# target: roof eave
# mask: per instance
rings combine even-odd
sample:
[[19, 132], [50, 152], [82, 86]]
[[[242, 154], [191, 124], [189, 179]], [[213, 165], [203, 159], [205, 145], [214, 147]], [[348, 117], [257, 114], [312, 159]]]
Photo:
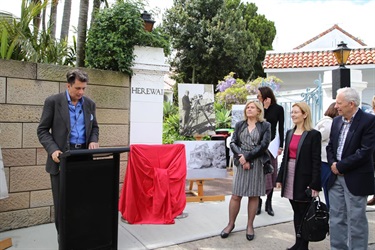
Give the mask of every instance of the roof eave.
[[[264, 69], [264, 72], [267, 73], [275, 73], [294, 72], [304, 72], [323, 71], [330, 71], [338, 68], [338, 66], [330, 66], [326, 67], [315, 67], [295, 68], [268, 68]], [[347, 68], [352, 69], [358, 70], [369, 69], [375, 69], [375, 64], [367, 64], [363, 65], [346, 65]]]

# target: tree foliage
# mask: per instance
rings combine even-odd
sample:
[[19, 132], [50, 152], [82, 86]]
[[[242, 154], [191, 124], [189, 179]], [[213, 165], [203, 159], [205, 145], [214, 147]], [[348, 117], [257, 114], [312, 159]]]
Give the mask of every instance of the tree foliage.
[[255, 78], [254, 72], [260, 62], [255, 61], [261, 57], [260, 53], [264, 53], [263, 49], [270, 47], [274, 36], [271, 32], [268, 40], [265, 39], [262, 32], [257, 30], [259, 25], [261, 27], [265, 26], [269, 30], [274, 29], [273, 23], [258, 15], [256, 4], [248, 3], [244, 4], [239, 0], [174, 0], [174, 4], [172, 8], [166, 11], [163, 21], [163, 27], [166, 32], [170, 34], [172, 46], [177, 51], [174, 59], [172, 60], [171, 65], [175, 67], [178, 74], [177, 81], [182, 82], [197, 82], [207, 84], [217, 84], [218, 80], [223, 78], [229, 72], [234, 71], [244, 79]]
[[[264, 15], [258, 15], [254, 12], [254, 18], [247, 17], [249, 28], [255, 35], [257, 40], [257, 44], [259, 44], [259, 50], [256, 59], [254, 67], [254, 74], [255, 78], [258, 77], [264, 77], [266, 76], [263, 69], [262, 64], [264, 60], [265, 56], [267, 50], [271, 50], [273, 41], [276, 35], [276, 29], [273, 22], [266, 19]], [[249, 4], [254, 6], [256, 9], [255, 4]]]
[[40, 30], [38, 27], [33, 25], [35, 22], [36, 18], [39, 18], [42, 11], [48, 3], [48, 1], [40, 2], [42, 1], [32, 1], [22, 0], [21, 5], [21, 15], [19, 19], [11, 17], [5, 18], [0, 18], [0, 58], [42, 63], [60, 64], [64, 64], [69, 52], [69, 48], [66, 41], [59, 42], [54, 39], [49, 28]]
[[161, 30], [157, 28], [150, 32], [145, 31], [143, 21], [141, 18], [141, 11], [144, 5], [140, 2], [119, 1], [111, 7], [99, 11], [95, 17], [93, 24], [88, 33], [86, 56], [87, 66], [101, 69], [119, 71], [132, 74], [131, 68], [134, 58], [133, 51], [135, 45], [161, 47], [163, 47], [168, 53], [169, 49], [169, 44], [167, 36], [163, 34]]

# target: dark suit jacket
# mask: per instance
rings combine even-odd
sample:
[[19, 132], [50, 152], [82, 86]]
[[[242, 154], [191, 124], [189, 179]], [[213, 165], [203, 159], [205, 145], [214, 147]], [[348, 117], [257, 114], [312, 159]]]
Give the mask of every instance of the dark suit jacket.
[[[297, 151], [293, 193], [293, 199], [299, 201], [311, 201], [311, 197], [308, 197], [305, 192], [307, 187], [319, 191], [321, 190], [321, 133], [314, 129], [310, 131], [304, 131], [299, 142]], [[295, 129], [287, 130], [285, 141], [283, 158], [277, 178], [276, 182], [282, 183], [281, 196], [284, 197], [284, 188], [288, 174], [289, 147]]]
[[[54, 175], [59, 173], [59, 166], [51, 158], [52, 153], [57, 150], [66, 151], [68, 148], [68, 134], [70, 131], [70, 117], [69, 113], [68, 102], [65, 90], [64, 92], [48, 97], [45, 101], [42, 114], [39, 125], [37, 129], [37, 134], [40, 142], [48, 153], [46, 168], [47, 172]], [[86, 138], [86, 145], [92, 142], [98, 142], [99, 133], [99, 129], [96, 118], [96, 107], [94, 102], [87, 97], [84, 97], [83, 108], [83, 113], [85, 122]]]
[[[336, 159], [340, 130], [343, 124], [342, 115], [334, 118], [331, 129], [329, 145], [326, 147], [328, 163], [331, 166], [333, 162], [337, 162], [337, 168], [340, 173], [345, 175], [344, 176], [346, 184], [349, 190], [353, 195], [360, 196], [366, 196], [374, 193], [374, 168], [372, 155], [373, 153], [375, 141], [375, 116], [371, 114], [368, 114], [359, 109], [354, 117], [346, 138], [342, 153], [341, 162]], [[328, 182], [328, 189], [332, 186], [337, 176], [332, 173]]]

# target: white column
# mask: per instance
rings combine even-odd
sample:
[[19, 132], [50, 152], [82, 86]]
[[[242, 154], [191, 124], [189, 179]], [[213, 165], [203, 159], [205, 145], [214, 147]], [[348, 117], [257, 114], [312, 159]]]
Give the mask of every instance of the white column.
[[130, 144], [162, 144], [163, 119], [164, 82], [164, 75], [169, 72], [169, 65], [164, 63], [164, 53], [162, 48], [144, 47], [135, 46], [134, 51], [135, 56], [134, 65], [132, 68], [134, 74], [131, 79], [130, 92], [131, 99], [130, 116]]
[[[332, 71], [325, 71], [324, 73], [322, 85], [323, 93], [323, 113], [327, 109], [330, 104], [335, 101], [332, 98]], [[358, 91], [362, 102], [362, 93], [365, 88], [367, 88], [367, 82], [363, 82], [362, 79], [362, 71], [360, 70], [355, 70], [351, 69], [350, 72], [350, 77], [351, 87]]]

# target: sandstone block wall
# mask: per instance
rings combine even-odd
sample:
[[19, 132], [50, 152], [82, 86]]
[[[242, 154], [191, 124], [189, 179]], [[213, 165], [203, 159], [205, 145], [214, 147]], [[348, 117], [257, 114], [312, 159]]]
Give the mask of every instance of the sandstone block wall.
[[[6, 177], [10, 198], [0, 199], [0, 232], [13, 229], [53, 222], [53, 205], [49, 174], [45, 172], [46, 152], [39, 142], [36, 133], [45, 98], [51, 95], [65, 91], [66, 85], [66, 74], [71, 67], [31, 63], [8, 60], [0, 60], [0, 146], [2, 151]], [[90, 80], [85, 94], [95, 101], [97, 106], [97, 118], [100, 129], [100, 137], [99, 142], [101, 147], [125, 147], [129, 145], [129, 137], [130, 77], [122, 73], [110, 71], [83, 69], [88, 73]], [[121, 157], [120, 170], [120, 183], [123, 183], [127, 161], [127, 153], [122, 153]]]

